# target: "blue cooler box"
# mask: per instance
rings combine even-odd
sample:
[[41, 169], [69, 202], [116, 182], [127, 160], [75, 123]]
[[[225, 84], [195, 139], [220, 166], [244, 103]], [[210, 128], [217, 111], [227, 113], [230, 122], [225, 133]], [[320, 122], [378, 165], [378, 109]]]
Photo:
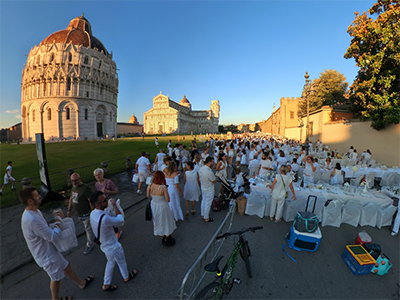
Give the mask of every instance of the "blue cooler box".
[[298, 231], [292, 226], [289, 234], [287, 238], [288, 244], [290, 248], [300, 251], [302, 250], [306, 251], [315, 252], [318, 248], [320, 244], [322, 238], [322, 234], [318, 226], [316, 231], [312, 233], [304, 232], [300, 232]]

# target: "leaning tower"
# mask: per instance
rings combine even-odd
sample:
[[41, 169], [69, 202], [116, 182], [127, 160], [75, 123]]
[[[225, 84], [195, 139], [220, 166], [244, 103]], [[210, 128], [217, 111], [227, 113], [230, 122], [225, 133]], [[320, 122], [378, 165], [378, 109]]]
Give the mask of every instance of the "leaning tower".
[[100, 40], [92, 35], [91, 24], [83, 15], [70, 21], [67, 28], [51, 34], [29, 52], [28, 58], [22, 72], [21, 97], [22, 127], [22, 133], [24, 141], [34, 141], [36, 133], [43, 133], [46, 140], [59, 138], [66, 139], [81, 138], [94, 139], [100, 136], [112, 136], [117, 134], [117, 108], [118, 80], [116, 64], [112, 59], [112, 53], [110, 54]]
[[211, 118], [212, 126], [212, 132], [218, 132], [219, 120], [220, 105], [218, 100], [212, 100], [210, 108], [212, 114]]

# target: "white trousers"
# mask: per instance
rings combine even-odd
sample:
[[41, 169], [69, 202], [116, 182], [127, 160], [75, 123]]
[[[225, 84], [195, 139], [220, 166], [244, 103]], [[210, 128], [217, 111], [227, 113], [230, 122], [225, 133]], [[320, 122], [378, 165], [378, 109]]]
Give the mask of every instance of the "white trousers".
[[86, 232], [87, 240], [87, 244], [86, 242], [87, 247], [90, 247], [94, 245], [94, 241], [93, 243], [95, 237], [92, 230], [90, 222], [90, 218], [88, 215], [85, 220], [81, 221], [84, 225], [84, 227]]
[[208, 191], [206, 192], [202, 191], [201, 211], [201, 216], [203, 216], [205, 220], [209, 218], [209, 214], [211, 206], [214, 196], [214, 190], [212, 191]]
[[116, 262], [118, 266], [121, 274], [124, 279], [127, 279], [129, 275], [123, 249], [120, 243], [119, 242], [117, 246], [114, 250], [109, 253], [104, 252], [106, 256], [107, 260], [107, 262], [105, 270], [104, 281], [104, 285], [110, 285], [111, 283], [113, 271]]
[[285, 198], [279, 199], [277, 199], [273, 197], [271, 197], [271, 202], [270, 215], [271, 219], [275, 214], [275, 219], [278, 220], [282, 218], [283, 213], [283, 209], [285, 201]]

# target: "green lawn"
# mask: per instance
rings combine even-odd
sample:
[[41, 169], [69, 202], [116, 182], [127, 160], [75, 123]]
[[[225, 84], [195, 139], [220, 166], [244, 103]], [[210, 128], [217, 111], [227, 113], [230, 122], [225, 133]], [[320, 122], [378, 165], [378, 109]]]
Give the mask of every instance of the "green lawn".
[[[88, 167], [88, 172], [92, 172], [96, 167], [100, 167], [101, 161], [110, 161], [120, 159], [118, 162], [121, 166], [125, 165], [124, 157], [130, 156], [132, 160], [132, 166], [140, 155], [142, 151], [151, 152], [151, 162], [153, 162], [158, 151], [154, 143], [154, 137], [145, 137], [145, 139], [136, 136], [134, 141], [131, 137], [117, 139], [116, 142], [109, 140], [105, 140], [101, 142], [93, 141], [60, 142], [52, 143], [46, 143], [46, 153], [51, 185], [58, 181], [61, 173], [65, 174], [66, 170], [70, 168], [83, 170], [85, 169], [80, 167], [96, 164], [98, 165]], [[27, 177], [31, 178], [39, 176], [38, 168], [38, 164], [35, 144], [0, 144], [0, 163], [2, 183], [5, 170], [7, 166], [7, 161], [13, 161], [13, 177], [19, 182], [22, 178]], [[7, 186], [1, 198], [1, 205], [9, 204], [13, 202], [15, 197], [12, 196], [11, 190], [10, 186]], [[177, 136], [160, 137], [158, 139], [161, 148], [166, 149], [167, 142], [171, 139], [173, 144], [178, 143]], [[193, 138], [188, 134], [183, 142], [183, 136], [180, 136], [180, 142], [188, 146]], [[38, 187], [36, 180], [34, 185]]]

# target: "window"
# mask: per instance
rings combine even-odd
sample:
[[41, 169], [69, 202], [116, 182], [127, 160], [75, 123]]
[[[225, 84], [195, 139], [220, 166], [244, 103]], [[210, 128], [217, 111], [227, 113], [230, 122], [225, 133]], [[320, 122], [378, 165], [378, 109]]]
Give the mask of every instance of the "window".
[[50, 55], [49, 64], [51, 64], [53, 62], [54, 58], [54, 53], [51, 53]]
[[85, 120], [88, 120], [88, 109], [86, 108], [84, 112], [84, 116]]
[[290, 119], [294, 119], [294, 111], [290, 111]]
[[70, 52], [68, 55], [68, 61], [71, 62], [72, 62], [72, 55]]
[[89, 91], [86, 92], [86, 97], [89, 97]]
[[85, 56], [84, 60], [84, 64], [89, 64], [89, 57], [87, 56]]
[[70, 109], [68, 106], [66, 109], [66, 119], [69, 120], [70, 118]]
[[103, 93], [103, 85], [101, 85], [100, 91], [100, 95], [104, 94]]
[[101, 69], [102, 63], [102, 61], [100, 61], [99, 64], [99, 69]]
[[47, 113], [47, 120], [51, 120], [51, 110], [52, 109], [48, 108]]
[[35, 110], [33, 110], [32, 113], [32, 122], [35, 122]]
[[70, 91], [71, 89], [71, 79], [69, 78], [67, 78], [67, 91]]
[[112, 113], [110, 113], [110, 123], [112, 120]]
[[46, 83], [44, 80], [43, 85], [43, 96], [46, 96]]

